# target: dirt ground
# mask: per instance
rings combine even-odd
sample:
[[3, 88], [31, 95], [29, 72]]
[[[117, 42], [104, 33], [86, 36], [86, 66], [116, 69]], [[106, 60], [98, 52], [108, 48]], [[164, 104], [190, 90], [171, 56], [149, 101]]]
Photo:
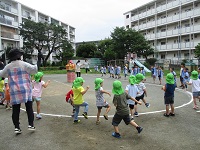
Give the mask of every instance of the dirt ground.
[[[151, 104], [151, 108], [146, 108], [144, 105], [139, 107], [139, 117], [135, 117], [135, 121], [144, 128], [141, 134], [138, 134], [136, 129], [130, 125], [125, 125], [123, 121], [119, 126], [122, 139], [117, 139], [111, 136], [112, 132], [114, 131], [111, 123], [112, 121], [112, 116], [115, 112], [115, 109], [112, 103], [112, 97], [105, 95], [105, 97], [112, 107], [109, 115], [109, 120], [105, 120], [102, 116], [100, 125], [95, 125], [97, 109], [95, 105], [94, 84], [94, 79], [101, 76], [99, 75], [82, 75], [85, 80], [84, 86], [85, 88], [88, 84], [90, 87], [89, 91], [84, 95], [85, 101], [89, 102], [89, 118], [85, 119], [81, 116], [80, 116], [81, 124], [73, 124], [73, 118], [69, 116], [71, 115], [72, 107], [65, 102], [65, 94], [71, 87], [71, 83], [66, 83], [66, 75], [46, 75], [44, 78], [45, 81], [49, 79], [51, 80], [50, 86], [43, 90], [41, 106], [41, 111], [44, 117], [40, 120], [35, 120], [36, 132], [31, 132], [27, 130], [27, 116], [25, 111], [21, 111], [20, 119], [22, 134], [16, 136], [14, 133], [14, 129], [11, 118], [11, 111], [7, 111], [3, 106], [0, 106], [0, 150], [36, 150], [45, 149], [54, 150], [73, 150], [77, 149], [88, 150], [127, 150], [136, 149], [145, 150], [149, 149], [156, 150], [169, 150], [173, 149], [180, 150], [185, 149], [190, 150], [200, 150], [199, 142], [200, 143], [199, 113], [198, 113], [192, 109], [191, 97], [188, 92], [176, 90], [175, 95], [175, 106], [178, 107], [175, 111], [177, 116], [167, 118], [163, 116], [163, 111], [165, 107], [163, 103], [163, 91], [160, 90], [161, 86], [153, 84], [151, 84], [151, 79], [148, 79], [146, 84], [148, 92], [147, 102], [148, 100]], [[108, 76], [104, 78], [104, 89], [111, 93], [112, 85], [114, 79], [110, 79]], [[124, 87], [128, 84], [128, 80], [120, 79]], [[80, 115], [84, 108], [80, 108]], [[35, 102], [34, 104], [34, 110], [36, 110]], [[102, 114], [106, 110], [102, 109]], [[21, 108], [25, 108], [23, 104]]]

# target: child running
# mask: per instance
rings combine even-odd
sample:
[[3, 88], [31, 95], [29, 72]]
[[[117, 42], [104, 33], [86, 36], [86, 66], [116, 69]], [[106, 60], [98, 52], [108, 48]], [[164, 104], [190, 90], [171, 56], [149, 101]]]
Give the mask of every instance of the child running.
[[[136, 80], [135, 76], [131, 75], [130, 74], [129, 81], [130, 84], [126, 86], [125, 91], [127, 94], [134, 98], [136, 97], [136, 96], [139, 92], [139, 91], [136, 85], [135, 84], [135, 80]], [[134, 101], [130, 99], [128, 99], [127, 104], [129, 105], [131, 117], [131, 120], [134, 120], [133, 114], [134, 104], [135, 106], [135, 101]]]
[[130, 99], [136, 102], [138, 102], [138, 104], [141, 104], [141, 102], [139, 102], [135, 99], [126, 93], [122, 88], [122, 83], [118, 80], [117, 80], [113, 82], [113, 86], [112, 93], [114, 94], [113, 103], [116, 108], [116, 111], [112, 121], [112, 124], [114, 128], [115, 133], [114, 131], [112, 134], [112, 136], [116, 138], [121, 138], [121, 135], [120, 135], [118, 126], [120, 123], [122, 119], [123, 119], [126, 125], [130, 124], [136, 128], [139, 134], [143, 129], [143, 128], [137, 125], [135, 121], [134, 123], [134, 120], [131, 120], [129, 114], [129, 109], [127, 103], [127, 99]]
[[75, 109], [74, 120], [74, 124], [78, 123], [81, 121], [77, 119], [79, 118], [78, 117], [80, 106], [84, 106], [84, 108], [85, 106], [84, 111], [82, 115], [86, 118], [84, 119], [88, 119], [88, 116], [87, 115], [89, 106], [87, 102], [84, 101], [83, 96], [87, 91], [88, 91], [89, 87], [88, 85], [85, 90], [82, 86], [85, 81], [84, 81], [82, 77], [78, 77], [74, 80], [73, 85], [73, 86], [72, 90], [74, 94], [73, 101]]
[[[166, 106], [166, 112], [164, 114], [165, 117], [174, 116], [175, 116], [174, 109], [174, 93], [175, 89], [174, 80], [174, 75], [172, 73], [168, 73], [166, 77], [166, 82], [165, 86], [161, 87], [163, 88], [161, 89], [165, 91], [164, 96], [164, 102]], [[171, 112], [169, 112], [169, 104], [171, 108]]]
[[191, 76], [191, 80], [190, 78], [189, 82], [187, 82], [188, 85], [192, 85], [192, 89], [193, 97], [194, 107], [192, 108], [196, 110], [197, 108], [198, 110], [198, 106], [196, 100], [197, 98], [200, 99], [200, 79], [198, 79], [198, 72], [196, 71], [192, 71]]
[[[136, 101], [142, 100], [147, 108], [151, 107], [150, 106], [150, 104], [146, 102], [146, 100], [144, 98], [145, 95], [147, 98], [147, 92], [145, 84], [144, 85], [143, 81], [145, 77], [140, 73], [136, 75], [136, 85], [139, 91], [135, 99], [138, 100]], [[135, 111], [134, 115], [137, 117], [139, 116], [137, 107], [137, 103], [135, 103], [135, 109], [134, 107]]]
[[105, 111], [104, 117], [107, 121], [108, 119], [108, 112], [110, 111], [111, 107], [106, 101], [104, 97], [103, 96], [104, 93], [109, 95], [110, 96], [112, 95], [108, 92], [104, 90], [103, 89], [103, 79], [99, 78], [96, 78], [94, 84], [95, 82], [95, 91], [96, 101], [96, 105], [98, 110], [97, 114], [97, 118], [96, 123], [97, 125], [100, 124], [100, 115], [102, 107], [106, 108], [106, 113]]
[[5, 78], [4, 81], [5, 86], [4, 89], [4, 99], [6, 102], [6, 109], [9, 110], [12, 108], [10, 102], [10, 95], [9, 88], [10, 90], [8, 83], [8, 78]]
[[46, 88], [50, 82], [50, 80], [49, 80], [45, 83], [42, 79], [44, 74], [41, 72], [37, 72], [34, 76], [34, 81], [32, 82], [33, 84], [33, 94], [32, 92], [33, 101], [36, 101], [37, 107], [37, 111], [36, 118], [38, 119], [42, 119], [42, 117], [40, 113], [40, 104], [42, 92], [42, 89], [43, 87]]
[[4, 105], [4, 100], [5, 102], [4, 97], [4, 78], [2, 77], [0, 77], [0, 96], [1, 100], [0, 101], [0, 105]]

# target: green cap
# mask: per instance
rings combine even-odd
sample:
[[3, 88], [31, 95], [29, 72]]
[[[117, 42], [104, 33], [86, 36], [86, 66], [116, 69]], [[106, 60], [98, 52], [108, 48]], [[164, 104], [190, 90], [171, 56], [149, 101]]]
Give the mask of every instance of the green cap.
[[136, 77], [134, 75], [130, 75], [129, 78], [129, 83], [132, 85], [134, 85], [136, 81]]
[[174, 84], [174, 75], [172, 73], [168, 73], [166, 77], [166, 83], [169, 84]]
[[39, 82], [42, 76], [44, 75], [43, 72], [37, 72], [34, 76], [35, 81], [38, 82]]
[[74, 80], [73, 85], [74, 88], [79, 88], [81, 85], [81, 83], [85, 82], [82, 77], [78, 77]]
[[100, 85], [103, 81], [104, 80], [100, 78], [96, 78], [94, 82], [95, 84], [95, 90], [98, 90], [99, 89], [101, 85]]
[[139, 73], [135, 76], [136, 78], [136, 82], [134, 82], [138, 84], [145, 78], [143, 74]]
[[116, 95], [120, 95], [124, 93], [124, 90], [122, 88], [122, 83], [118, 80], [117, 80], [113, 82], [113, 86], [112, 93]]
[[191, 79], [196, 80], [198, 79], [198, 72], [194, 70], [195, 71], [192, 71], [191, 75]]

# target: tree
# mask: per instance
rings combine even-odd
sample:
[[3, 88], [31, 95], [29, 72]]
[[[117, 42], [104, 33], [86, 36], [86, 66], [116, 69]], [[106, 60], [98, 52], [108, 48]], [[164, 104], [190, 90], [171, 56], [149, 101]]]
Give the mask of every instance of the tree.
[[146, 58], [147, 60], [147, 56], [152, 55], [154, 52], [153, 48], [151, 48], [151, 46], [149, 43], [140, 32], [133, 30], [129, 28], [130, 29], [126, 29], [123, 27], [117, 27], [113, 30], [115, 31], [111, 33], [111, 35], [113, 43], [113, 47], [116, 54], [116, 57], [120, 59], [124, 59], [124, 57], [127, 53], [128, 52], [137, 53], [138, 56], [142, 56]]
[[76, 56], [81, 57], [87, 58], [91, 58], [95, 56], [94, 55], [97, 50], [97, 48], [95, 44], [93, 43], [87, 43], [83, 42], [83, 44], [79, 45], [77, 48], [76, 52]]
[[[46, 66], [47, 61], [52, 53], [56, 53], [56, 51], [60, 51], [62, 49], [66, 49], [62, 46], [66, 46], [68, 44], [64, 44], [67, 40], [68, 42], [66, 29], [61, 26], [53, 24], [49, 24], [45, 23], [31, 21], [30, 19], [26, 19], [22, 24], [21, 23], [19, 29], [21, 37], [23, 38], [24, 44], [24, 49], [26, 49], [32, 56], [32, 54], [35, 48], [38, 52], [38, 64], [40, 67], [41, 58], [43, 61], [43, 65]], [[43, 55], [44, 51], [46, 52], [47, 51], [46, 55]]]
[[196, 58], [200, 59], [200, 44], [199, 42], [197, 46], [195, 46], [194, 54]]
[[62, 44], [62, 49], [57, 50], [56, 53], [56, 58], [59, 60], [61, 60], [62, 65], [66, 65], [67, 64], [67, 60], [70, 58], [74, 56], [74, 50], [71, 44], [67, 41], [66, 41], [62, 43], [63, 45]]

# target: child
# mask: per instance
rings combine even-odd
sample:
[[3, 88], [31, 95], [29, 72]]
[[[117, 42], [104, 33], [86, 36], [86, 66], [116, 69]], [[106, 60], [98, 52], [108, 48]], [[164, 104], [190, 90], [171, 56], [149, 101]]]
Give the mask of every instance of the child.
[[42, 117], [40, 113], [40, 104], [42, 92], [42, 87], [46, 88], [50, 82], [50, 80], [49, 80], [45, 83], [42, 79], [44, 74], [41, 72], [37, 72], [34, 76], [34, 81], [32, 82], [33, 84], [33, 94], [32, 92], [33, 101], [36, 101], [37, 107], [37, 111], [36, 118], [38, 119], [42, 119]]
[[78, 77], [74, 80], [73, 85], [73, 86], [72, 90], [74, 95], [73, 99], [74, 107], [75, 107], [74, 122], [75, 124], [80, 122], [80, 120], [78, 120], [78, 117], [80, 106], [84, 106], [85, 108], [83, 113], [82, 115], [86, 118], [84, 119], [88, 119], [88, 118], [87, 114], [89, 106], [87, 102], [84, 102], [83, 95], [88, 91], [89, 87], [88, 85], [85, 90], [82, 86], [85, 81], [84, 81], [82, 77]]
[[144, 67], [141, 67], [140, 73], [143, 74], [144, 77], [146, 74], [145, 69], [144, 71]]
[[192, 89], [193, 97], [194, 106], [193, 109], [198, 109], [197, 103], [196, 102], [196, 98], [200, 99], [200, 79], [198, 79], [198, 72], [196, 71], [192, 71], [191, 76], [191, 80], [190, 78], [189, 82], [187, 82], [188, 85], [192, 85]]
[[34, 116], [32, 106], [32, 88], [30, 74], [35, 74], [37, 71], [37, 65], [32, 65], [28, 63], [21, 60], [21, 56], [23, 55], [23, 51], [22, 51], [18, 49], [13, 49], [9, 51], [8, 57], [10, 61], [10, 63], [6, 65], [4, 69], [0, 71], [0, 77], [8, 77], [9, 80], [8, 83], [10, 90], [10, 102], [12, 106], [12, 118], [15, 128], [14, 132], [17, 134], [21, 134], [22, 132], [19, 125], [19, 121], [20, 109], [22, 103], [25, 103], [26, 110], [28, 118], [28, 130], [34, 131], [35, 130], [34, 123]]
[[[125, 91], [127, 94], [134, 98], [135, 98], [139, 91], [136, 85], [133, 84], [135, 84], [135, 80], [136, 80], [135, 76], [131, 75], [130, 74], [129, 81], [130, 84], [126, 86]], [[131, 120], [134, 120], [133, 115], [133, 111], [135, 103], [135, 102], [130, 99], [127, 101], [128, 106], [129, 105], [131, 117]]]
[[4, 83], [5, 83], [4, 94], [5, 98], [4, 96], [4, 100], [6, 100], [6, 109], [9, 110], [12, 108], [10, 104], [10, 95], [8, 82], [8, 78], [5, 78]]
[[158, 78], [160, 83], [159, 83], [161, 86], [163, 74], [162, 67], [160, 65], [158, 68]]
[[96, 123], [97, 125], [100, 124], [100, 119], [99, 119], [102, 107], [106, 108], [106, 113], [105, 111], [104, 117], [107, 121], [108, 119], [108, 115], [107, 115], [111, 108], [112, 107], [108, 104], [103, 96], [103, 93], [105, 93], [109, 95], [110, 96], [112, 95], [108, 92], [104, 90], [103, 89], [103, 79], [99, 78], [96, 78], [94, 84], [95, 82], [95, 91], [96, 101], [96, 105], [98, 110], [97, 114], [97, 118]]
[[155, 81], [157, 74], [157, 70], [155, 66], [153, 66], [155, 67], [151, 66], [151, 74], [153, 78], [153, 83], [155, 83]]
[[[166, 82], [165, 86], [161, 87], [163, 88], [161, 89], [165, 91], [164, 96], [164, 102], [166, 106], [166, 112], [164, 114], [165, 117], [174, 116], [175, 116], [174, 109], [174, 94], [175, 88], [174, 81], [174, 77], [172, 73], [168, 73], [166, 77]], [[169, 112], [169, 104], [171, 108], [171, 112]]]
[[[73, 93], [72, 88], [66, 95], [66, 102], [71, 104], [71, 105], [73, 108], [72, 115], [70, 116], [74, 117], [75, 109], [73, 102]], [[73, 89], [73, 86], [72, 87]]]
[[[142, 100], [147, 108], [151, 107], [150, 106], [150, 104], [146, 102], [146, 100], [144, 98], [145, 95], [147, 98], [147, 93], [145, 85], [143, 82], [143, 81], [145, 77], [140, 73], [136, 75], [136, 85], [139, 91], [135, 99], [138, 101]], [[134, 107], [135, 111], [134, 115], [137, 117], [139, 116], [138, 113], [137, 107], [137, 103], [135, 103], [135, 109]]]
[[0, 76], [0, 97], [1, 101], [0, 99], [0, 105], [4, 105], [4, 100], [5, 102], [4, 97], [4, 78], [1, 78]]
[[187, 89], [187, 82], [189, 82], [190, 78], [188, 71], [188, 68], [184, 68], [183, 71], [184, 69], [183, 78], [183, 90], [185, 88], [186, 91]]
[[122, 88], [122, 83], [118, 80], [117, 80], [113, 82], [113, 86], [112, 93], [114, 94], [113, 103], [116, 108], [116, 111], [112, 121], [112, 124], [114, 128], [115, 133], [114, 131], [112, 134], [112, 136], [116, 138], [121, 138], [121, 135], [120, 135], [118, 126], [120, 123], [122, 119], [123, 119], [126, 125], [130, 124], [136, 128], [139, 134], [143, 129], [143, 128], [137, 125], [134, 121], [130, 119], [129, 113], [129, 109], [127, 103], [127, 99], [130, 99], [141, 104], [141, 102], [139, 102], [135, 99], [128, 95]]
[[128, 69], [126, 65], [124, 65], [124, 71], [123, 71], [125, 79], [126, 79], [126, 77], [128, 73]]

